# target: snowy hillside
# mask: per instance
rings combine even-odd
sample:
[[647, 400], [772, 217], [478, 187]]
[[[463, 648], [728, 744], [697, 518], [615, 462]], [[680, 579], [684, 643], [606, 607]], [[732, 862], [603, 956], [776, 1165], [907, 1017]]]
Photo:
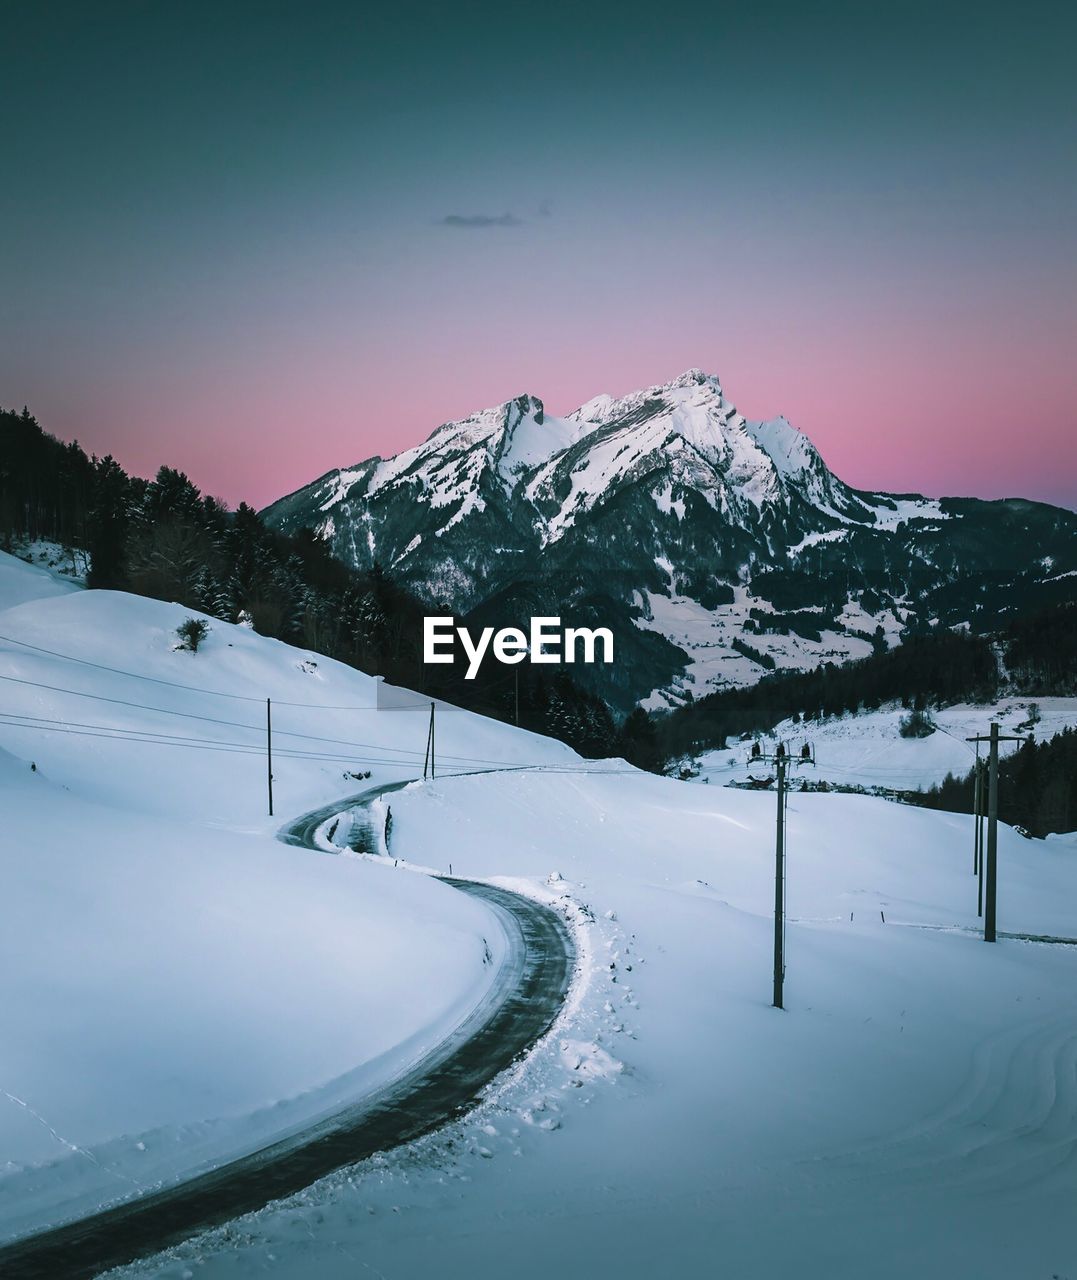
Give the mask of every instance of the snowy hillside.
[[[80, 584], [61, 574], [49, 569], [46, 563], [31, 563], [4, 553], [0, 553], [0, 607], [6, 610], [25, 602], [70, 594], [79, 589]], [[27, 553], [37, 560], [38, 556], [32, 550]]]
[[[487, 879], [558, 904], [573, 924], [581, 964], [555, 1031], [489, 1089], [477, 1110], [410, 1144], [329, 1176], [289, 1199], [128, 1268], [130, 1277], [317, 1277], [466, 1275], [546, 1280], [567, 1265], [589, 1275], [711, 1274], [715, 1260], [750, 1280], [796, 1273], [846, 1280], [924, 1275], [1064, 1275], [1077, 1246], [1072, 1214], [1077, 1113], [1073, 995], [1077, 974], [1077, 844], [1072, 836], [1036, 841], [1000, 829], [998, 944], [979, 940], [969, 819], [858, 796], [793, 794], [789, 802], [786, 1011], [771, 1009], [774, 795], [689, 785], [574, 756], [563, 746], [445, 706], [438, 710], [438, 778], [393, 793], [390, 855], [334, 857], [284, 845], [273, 837], [283, 818], [422, 771], [428, 703], [340, 665], [217, 621], [196, 654], [176, 649], [181, 608], [118, 593], [55, 589], [55, 578], [0, 556], [0, 583], [18, 603], [0, 611], [0, 792], [6, 817], [0, 927], [0, 1002], [7, 1032], [0, 1047], [0, 1241], [177, 1179], [299, 1127], [395, 1073], [474, 1010], [494, 980], [505, 947], [494, 916], [422, 870]], [[266, 813], [265, 697], [273, 698], [276, 818]], [[1044, 698], [1043, 724], [1068, 713]]]
[[[232, 1277], [259, 1274], [344, 1280], [361, 1270], [401, 1278], [447, 1275], [493, 1280], [506, 1274], [537, 1280], [564, 1273], [623, 1277], [728, 1274], [755, 1280], [791, 1275], [855, 1278], [1064, 1276], [1077, 1250], [1072, 1153], [1077, 1145], [1077, 1045], [1073, 1017], [1077, 946], [978, 940], [969, 820], [860, 797], [812, 795], [789, 799], [787, 1012], [770, 1009], [774, 798], [649, 777], [492, 774], [416, 786], [394, 798], [398, 853], [419, 863], [453, 861], [464, 875], [496, 878], [574, 905], [585, 921], [585, 975], [557, 1032], [473, 1114], [442, 1133], [318, 1183], [303, 1194], [131, 1270], [130, 1275]], [[998, 926], [1005, 932], [1077, 937], [1077, 847], [1071, 838], [1028, 842], [1002, 829]]]
[[[193, 812], [212, 820], [270, 833], [279, 826], [266, 813], [266, 699], [273, 699], [274, 791], [278, 813], [290, 816], [359, 788], [353, 774], [373, 768], [376, 781], [422, 772], [430, 703], [417, 695], [380, 688], [380, 682], [340, 663], [261, 636], [248, 629], [208, 618], [209, 634], [196, 653], [180, 651], [176, 629], [194, 611], [123, 592], [77, 591], [0, 553], [0, 591], [8, 584], [15, 597], [41, 589], [48, 595], [16, 604], [0, 613], [0, 652], [3, 656], [3, 745], [38, 764], [73, 791], [126, 808], [183, 817]], [[444, 770], [576, 759], [564, 745], [443, 705], [437, 724], [438, 754]]]
[[[899, 731], [902, 718], [908, 713], [896, 707], [798, 724], [786, 719], [759, 740], [772, 746], [781, 741], [797, 745], [810, 740], [816, 752], [816, 766], [805, 774], [810, 781], [905, 790], [925, 789], [943, 781], [947, 774], [963, 778], [973, 767], [976, 748], [965, 739], [987, 732], [991, 719], [997, 719], [1004, 735], [1033, 733], [1039, 742], [1077, 725], [1077, 698], [1010, 698], [983, 707], [960, 704], [929, 712], [936, 731], [924, 738], [904, 738]], [[692, 760], [692, 767], [700, 772], [697, 780], [719, 785], [747, 779], [751, 772], [747, 766], [749, 743], [731, 743], [726, 750], [706, 752]], [[999, 752], [1005, 756], [1018, 748], [1016, 742], [1003, 742]], [[1030, 705], [1038, 707], [1039, 720], [1029, 729]]]
[[582, 672], [622, 711], [640, 700], [657, 710], [723, 687], [752, 685], [770, 668], [802, 669], [863, 656], [873, 644], [897, 642], [907, 626], [939, 619], [949, 625], [976, 623], [1012, 606], [1016, 598], [1049, 598], [1077, 567], [1077, 514], [1018, 500], [994, 503], [856, 491], [832, 474], [811, 442], [783, 418], [751, 422], [735, 409], [715, 376], [693, 369], [672, 381], [621, 397], [599, 396], [561, 419], [548, 414], [540, 399], [529, 394], [440, 427], [424, 442], [389, 459], [375, 458], [327, 475], [273, 504], [262, 515], [285, 533], [309, 527], [345, 562], [364, 569], [376, 561], [430, 601], [447, 602], [460, 614], [490, 606], [515, 623], [527, 612], [580, 611], [615, 629], [621, 654], [616, 672]]
[[[475, 902], [433, 881], [362, 861], [322, 857], [284, 846], [274, 836], [283, 818], [363, 788], [354, 775], [372, 771], [374, 783], [421, 775], [429, 703], [413, 697], [409, 709], [377, 710], [377, 682], [349, 668], [214, 620], [198, 653], [177, 651], [175, 628], [190, 612], [123, 593], [81, 591], [41, 570], [0, 554], [0, 792], [4, 811], [3, 893], [0, 897], [0, 1002], [5, 1030], [0, 1052], [0, 1241], [180, 1177], [278, 1136], [385, 1081], [462, 1021], [485, 995], [501, 961], [502, 935], [497, 919]], [[566, 747], [444, 707], [438, 720], [439, 768], [489, 768], [501, 762], [572, 762]], [[276, 698], [275, 818], [266, 812], [265, 697]]]

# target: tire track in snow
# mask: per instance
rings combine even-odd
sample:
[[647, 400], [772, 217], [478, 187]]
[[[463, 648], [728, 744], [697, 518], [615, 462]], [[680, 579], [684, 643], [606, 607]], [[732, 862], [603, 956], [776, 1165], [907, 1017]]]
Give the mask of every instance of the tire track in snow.
[[856, 1148], [817, 1158], [810, 1163], [855, 1170], [859, 1179], [893, 1185], [896, 1180], [946, 1184], [980, 1194], [991, 1190], [1034, 1194], [1060, 1177], [1071, 1178], [1069, 1168], [1077, 1158], [1077, 1037], [1072, 1016], [1037, 1019], [989, 1036], [976, 1047], [966, 1079], [948, 1101], [913, 1125]]
[[[498, 916], [509, 940], [509, 953], [495, 984], [482, 1003], [459, 1028], [404, 1075], [313, 1126], [179, 1184], [131, 1198], [92, 1215], [0, 1247], [0, 1274], [7, 1280], [79, 1280], [156, 1253], [191, 1236], [297, 1192], [325, 1175], [426, 1134], [472, 1109], [488, 1083], [525, 1054], [546, 1033], [560, 1012], [572, 978], [576, 950], [565, 922], [553, 908], [500, 887], [441, 876], [445, 884], [480, 899]], [[278, 834], [284, 842], [321, 853], [314, 834], [332, 816], [365, 807], [378, 797], [409, 784], [402, 782], [374, 788], [296, 819]]]

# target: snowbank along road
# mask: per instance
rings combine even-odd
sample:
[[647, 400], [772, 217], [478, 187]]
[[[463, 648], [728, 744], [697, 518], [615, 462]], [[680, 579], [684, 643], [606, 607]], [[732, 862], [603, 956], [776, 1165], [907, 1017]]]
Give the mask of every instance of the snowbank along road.
[[[550, 907], [493, 885], [445, 877], [443, 883], [481, 899], [496, 916], [509, 941], [505, 963], [488, 997], [456, 1031], [392, 1083], [315, 1125], [179, 1185], [145, 1195], [73, 1223], [23, 1239], [0, 1250], [0, 1273], [8, 1280], [87, 1277], [157, 1251], [196, 1232], [291, 1194], [330, 1172], [426, 1133], [467, 1110], [493, 1078], [530, 1048], [552, 1025], [567, 993], [574, 961], [574, 947], [563, 919]], [[365, 806], [375, 798], [408, 784], [397, 783], [371, 789], [346, 801], [301, 816], [279, 833], [284, 842], [314, 850], [317, 828], [338, 813]]]

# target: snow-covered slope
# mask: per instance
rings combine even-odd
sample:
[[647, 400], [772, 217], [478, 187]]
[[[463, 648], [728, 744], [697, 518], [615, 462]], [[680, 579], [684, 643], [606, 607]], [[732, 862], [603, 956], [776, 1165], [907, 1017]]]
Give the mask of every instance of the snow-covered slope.
[[[636, 479], [649, 480], [655, 471], [668, 472], [669, 483], [693, 490], [733, 522], [745, 526], [766, 506], [784, 502], [794, 493], [841, 519], [874, 523], [875, 516], [843, 485], [831, 476], [812, 444], [783, 418], [762, 422], [748, 422], [725, 397], [718, 379], [694, 369], [672, 382], [614, 400], [604, 396], [580, 409], [570, 418], [588, 429], [583, 443], [574, 449], [553, 448], [526, 487], [527, 497], [546, 515], [543, 532], [546, 542], [559, 538], [613, 489]], [[926, 502], [918, 513], [938, 515], [938, 505]]]
[[[977, 937], [970, 820], [854, 795], [790, 797], [786, 1013], [771, 1010], [774, 796], [680, 784], [609, 763], [580, 762], [562, 746], [445, 708], [438, 712], [444, 771], [494, 770], [417, 784], [392, 796], [394, 860], [322, 857], [279, 845], [264, 806], [264, 697], [274, 698], [277, 813], [289, 815], [360, 788], [352, 774], [372, 767], [375, 782], [413, 775], [424, 746], [426, 705], [378, 711], [375, 680], [219, 622], [197, 655], [172, 648], [182, 609], [105, 592], [34, 598], [29, 587], [0, 621], [0, 672], [9, 714], [0, 716], [0, 792], [6, 817], [0, 932], [0, 995], [7, 1034], [0, 1043], [1, 1238], [172, 1177], [303, 1120], [348, 1089], [362, 1087], [454, 1021], [486, 989], [489, 916], [416, 871], [426, 866], [500, 881], [561, 903], [577, 927], [582, 969], [556, 1032], [493, 1089], [478, 1111], [428, 1138], [319, 1183], [299, 1196], [132, 1269], [130, 1275], [352, 1279], [357, 1270], [409, 1279], [437, 1274], [546, 1280], [567, 1267], [593, 1276], [710, 1275], [716, 1264], [750, 1280], [790, 1274], [854, 1277], [1064, 1275], [1077, 1246], [1072, 1208], [1077, 1127], [1076, 947], [1022, 939], [1077, 938], [1077, 847], [1071, 837], [1034, 842], [1000, 831], [999, 944], [987, 948]], [[530, 772], [497, 770], [507, 761], [542, 766]]]
[[[183, 818], [193, 812], [207, 819], [272, 833], [280, 823], [268, 818], [266, 776], [266, 699], [273, 702], [274, 792], [278, 814], [293, 815], [360, 788], [353, 775], [373, 768], [376, 781], [422, 773], [430, 700], [383, 686], [380, 681], [335, 661], [208, 617], [209, 635], [195, 654], [178, 650], [176, 627], [194, 611], [122, 592], [73, 591], [26, 601], [0, 613], [3, 707], [0, 713], [0, 742], [37, 763], [75, 792], [122, 807]], [[444, 770], [576, 759], [569, 747], [445, 705], [438, 705], [437, 754]], [[0, 554], [0, 567], [14, 568], [22, 581], [50, 587], [53, 581], [15, 560]]]
[[[0, 787], [4, 816], [4, 892], [0, 910], [0, 1002], [5, 1030], [0, 1056], [0, 1241], [75, 1216], [257, 1147], [384, 1082], [463, 1020], [487, 991], [503, 946], [502, 934], [487, 913], [432, 881], [328, 857], [306, 856], [273, 840], [92, 805], [5, 752]], [[494, 959], [484, 964], [484, 938]]]
[[[451, 856], [463, 875], [497, 878], [574, 904], [584, 926], [585, 980], [557, 1034], [477, 1112], [446, 1132], [317, 1184], [301, 1195], [134, 1270], [138, 1276], [195, 1274], [221, 1280], [269, 1271], [285, 1280], [346, 1280], [356, 1269], [404, 1280], [435, 1275], [542, 1280], [565, 1273], [633, 1279], [661, 1275], [903, 1280], [913, 1275], [1009, 1280], [1014, 1276], [1065, 1276], [1077, 1251], [1074, 1154], [1077, 1145], [1076, 947], [1004, 940], [986, 947], [977, 935], [970, 820], [856, 796], [796, 795], [790, 798], [786, 1012], [771, 1009], [774, 797], [635, 776], [494, 775], [420, 785], [394, 797], [400, 855], [438, 864]], [[1026, 841], [1003, 828], [999, 848], [999, 926], [1004, 932], [1077, 936], [1077, 847], [1072, 840]]]
[[[898, 707], [852, 713], [820, 721], [796, 724], [786, 719], [760, 740], [773, 745], [780, 740], [797, 746], [807, 740], [815, 747], [816, 765], [806, 775], [811, 782], [826, 781], [832, 784], [902, 790], [926, 789], [943, 781], [948, 774], [962, 778], [974, 767], [975, 749], [966, 739], [985, 732], [991, 720], [997, 720], [1006, 735], [1033, 733], [1040, 742], [1077, 725], [1077, 698], [1047, 697], [1037, 699], [1010, 697], [988, 705], [957, 704], [929, 712], [936, 731], [924, 738], [904, 738], [899, 731], [902, 718], [908, 714]], [[731, 743], [727, 749], [706, 752], [692, 760], [701, 781], [720, 785], [749, 778], [748, 743]], [[1004, 756], [1017, 749], [1017, 742], [1003, 742], [999, 749]], [[1035, 725], [1029, 724], [1032, 704], [1038, 708]]]
[[[361, 568], [378, 561], [425, 596], [465, 614], [493, 602], [515, 623], [539, 601], [544, 613], [591, 609], [620, 636], [618, 671], [586, 673], [612, 702], [623, 707], [645, 699], [658, 708], [719, 687], [754, 684], [768, 664], [800, 668], [862, 656], [877, 635], [894, 642], [908, 623], [935, 618], [965, 623], [1011, 603], [1017, 581], [1024, 593], [1077, 568], [1077, 515], [1030, 502], [993, 503], [855, 491], [831, 473], [813, 444], [783, 418], [751, 422], [737, 411], [715, 376], [693, 369], [670, 382], [617, 398], [602, 394], [562, 419], [547, 414], [541, 401], [529, 394], [436, 429], [427, 441], [388, 460], [377, 458], [327, 475], [267, 508], [267, 522], [290, 533], [307, 526], [326, 539], [340, 558]], [[747, 640], [763, 662], [747, 657], [733, 642]], [[701, 638], [700, 619], [708, 617], [716, 624]]]
[[24, 602], [66, 595], [78, 590], [78, 584], [53, 572], [44, 564], [34, 564], [29, 561], [0, 552], [0, 607], [7, 609]]
[[[0, 808], [3, 814], [0, 982], [0, 1240], [26, 1233], [250, 1149], [385, 1081], [462, 1021], [488, 991], [503, 953], [502, 930], [490, 912], [445, 886], [365, 861], [309, 854], [274, 839], [282, 820], [368, 785], [421, 774], [429, 702], [386, 691], [358, 672], [216, 620], [197, 654], [177, 651], [175, 629], [187, 610], [122, 593], [73, 591], [39, 570], [0, 553]], [[567, 747], [444, 707], [438, 718], [439, 769], [492, 767], [499, 762], [573, 762]], [[265, 697], [275, 698], [274, 819], [266, 812]]]

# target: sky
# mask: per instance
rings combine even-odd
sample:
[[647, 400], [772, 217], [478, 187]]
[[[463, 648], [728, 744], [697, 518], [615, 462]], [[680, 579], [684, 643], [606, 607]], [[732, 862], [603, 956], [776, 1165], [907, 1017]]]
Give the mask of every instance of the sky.
[[699, 367], [720, 376], [727, 395], [748, 418], [783, 415], [809, 435], [839, 477], [862, 488], [992, 497], [1022, 495], [1077, 508], [1077, 91], [1070, 63], [1077, 20], [1065, 4], [634, 4], [214, 3], [0, 3], [5, 63], [0, 150], [0, 405], [30, 408], [47, 429], [142, 474], [179, 466], [207, 493], [261, 506], [332, 468], [415, 445], [439, 424], [529, 391], [559, 415], [600, 393], [623, 394]]

